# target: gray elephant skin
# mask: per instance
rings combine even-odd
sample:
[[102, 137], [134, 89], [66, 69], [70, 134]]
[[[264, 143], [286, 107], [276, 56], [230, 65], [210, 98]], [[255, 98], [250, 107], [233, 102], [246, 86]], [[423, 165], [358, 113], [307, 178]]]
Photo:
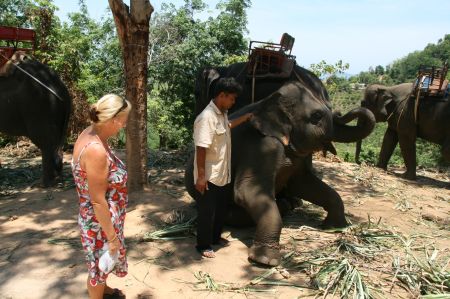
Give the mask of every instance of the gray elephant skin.
[[[53, 185], [55, 177], [62, 173], [62, 157], [60, 150], [65, 140], [71, 108], [71, 98], [66, 87], [56, 73], [40, 62], [31, 59], [27, 59], [18, 63], [18, 68], [10, 64], [8, 73], [0, 77], [0, 132], [14, 136], [26, 136], [41, 150], [43, 175], [42, 180], [43, 186]], [[46, 86], [55, 92], [58, 97], [42, 85]], [[31, 78], [30, 75], [39, 80], [42, 84]]]
[[[355, 142], [370, 134], [375, 124], [373, 114], [365, 108], [357, 108], [343, 116], [332, 113], [327, 93], [320, 80], [309, 72], [314, 83], [309, 85], [293, 81], [285, 83], [277, 82], [280, 86], [277, 90], [258, 102], [245, 106], [229, 116], [231, 120], [245, 113], [252, 112], [254, 116], [251, 120], [232, 130], [232, 179], [230, 191], [230, 204], [227, 216], [227, 224], [238, 226], [256, 224], [256, 230], [253, 244], [249, 250], [249, 260], [268, 265], [278, 265], [280, 261], [279, 241], [282, 225], [282, 216], [286, 206], [292, 208], [296, 200], [301, 198], [323, 207], [328, 213], [323, 222], [324, 226], [342, 227], [347, 225], [342, 199], [336, 191], [316, 177], [312, 169], [312, 152], [322, 150], [326, 150], [336, 153], [331, 141], [346, 142]], [[185, 174], [185, 184], [190, 195], [194, 197], [195, 191], [193, 179], [193, 157], [190, 158]], [[360, 119], [358, 127], [347, 126], [346, 123], [356, 118]]]
[[[399, 144], [402, 156], [405, 162], [406, 170], [403, 176], [407, 179], [416, 180], [416, 139], [418, 137], [441, 146], [441, 152], [444, 159], [450, 162], [450, 101], [449, 97], [428, 97], [420, 99], [417, 111], [417, 122], [415, 118], [415, 97], [410, 97], [413, 86], [413, 83], [405, 83], [389, 87], [376, 84], [370, 85], [366, 88], [364, 98], [360, 105], [367, 108], [372, 111], [375, 116], [377, 122], [388, 122], [388, 127], [384, 135], [377, 166], [383, 169], [387, 169], [388, 162], [397, 144]], [[355, 156], [358, 163], [361, 149], [361, 140], [357, 144]]]

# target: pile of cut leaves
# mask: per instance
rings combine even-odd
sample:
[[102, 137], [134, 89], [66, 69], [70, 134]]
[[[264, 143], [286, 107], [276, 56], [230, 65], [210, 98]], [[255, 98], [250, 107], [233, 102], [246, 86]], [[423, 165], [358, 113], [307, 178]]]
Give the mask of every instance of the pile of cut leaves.
[[[322, 231], [309, 227], [302, 227], [296, 230], [304, 234], [309, 230], [327, 235], [328, 246], [321, 246], [320, 250], [301, 252], [297, 250], [296, 237], [291, 235], [290, 245], [284, 248], [284, 254], [281, 265], [269, 269], [259, 276], [244, 284], [217, 281], [208, 273], [200, 271], [194, 273], [195, 282], [178, 279], [178, 282], [190, 284], [198, 291], [243, 293], [256, 292], [265, 292], [276, 293], [279, 286], [292, 287], [302, 291], [302, 296], [316, 295], [322, 298], [330, 297], [351, 298], [385, 298], [403, 291], [405, 296], [416, 298], [450, 298], [450, 274], [448, 267], [450, 260], [450, 252], [442, 253], [430, 245], [430, 236], [412, 236], [408, 238], [390, 229], [384, 227], [379, 223], [372, 223], [369, 218], [368, 222], [337, 231]], [[195, 226], [195, 218], [181, 219], [176, 223], [159, 230], [148, 233], [144, 236], [144, 240], [170, 240], [189, 237]], [[308, 279], [303, 284], [289, 282], [291, 277], [299, 277], [303, 275]], [[284, 279], [273, 279], [274, 274], [280, 274]]]

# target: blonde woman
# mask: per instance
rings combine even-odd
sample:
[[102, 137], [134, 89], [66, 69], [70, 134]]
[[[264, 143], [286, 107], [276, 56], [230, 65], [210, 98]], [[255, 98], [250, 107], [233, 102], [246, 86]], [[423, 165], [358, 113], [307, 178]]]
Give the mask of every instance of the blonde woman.
[[81, 241], [86, 254], [86, 259], [89, 273], [87, 281], [87, 287], [90, 298], [126, 298], [120, 290], [107, 286], [106, 281], [109, 273], [103, 273], [99, 268], [99, 257], [108, 250], [111, 256], [119, 255], [118, 260], [112, 272], [117, 276], [122, 277], [127, 274], [127, 264], [123, 230], [128, 197], [126, 184], [127, 180], [127, 172], [124, 164], [113, 152], [108, 145], [107, 139], [118, 134], [120, 129], [125, 127], [131, 106], [129, 102], [114, 94], [109, 94], [104, 96], [96, 103], [91, 106], [89, 116], [92, 124], [79, 135], [74, 147], [72, 163], [72, 170], [79, 199], [79, 215], [78, 220], [81, 236]]

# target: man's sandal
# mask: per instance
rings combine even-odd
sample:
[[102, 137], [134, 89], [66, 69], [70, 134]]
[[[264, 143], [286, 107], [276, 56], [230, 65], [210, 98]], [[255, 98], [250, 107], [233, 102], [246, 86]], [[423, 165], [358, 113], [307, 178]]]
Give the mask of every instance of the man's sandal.
[[199, 252], [203, 258], [215, 258], [215, 254], [214, 250], [210, 249], [202, 249], [204, 250], [199, 250]]

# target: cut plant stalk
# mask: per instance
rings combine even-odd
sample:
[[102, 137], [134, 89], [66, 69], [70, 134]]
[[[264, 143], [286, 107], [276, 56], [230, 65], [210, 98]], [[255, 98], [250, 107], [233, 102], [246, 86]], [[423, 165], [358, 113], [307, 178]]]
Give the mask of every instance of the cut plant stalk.
[[188, 238], [191, 233], [195, 230], [195, 223], [196, 217], [194, 217], [185, 222], [167, 226], [162, 229], [152, 232], [145, 233], [142, 239], [143, 241], [162, 240], [176, 240], [181, 239]]

